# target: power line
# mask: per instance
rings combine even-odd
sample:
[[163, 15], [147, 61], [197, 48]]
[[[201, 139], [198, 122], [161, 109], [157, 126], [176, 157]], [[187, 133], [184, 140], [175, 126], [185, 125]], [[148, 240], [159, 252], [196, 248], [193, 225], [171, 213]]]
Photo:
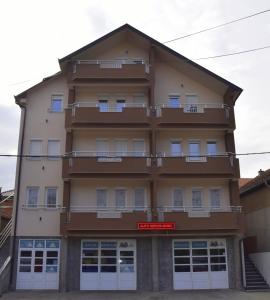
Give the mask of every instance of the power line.
[[230, 24], [244, 20], [261, 14], [266, 13], [270, 11], [270, 9], [266, 9], [268, 10], [261, 11], [245, 17], [240, 18], [224, 23], [211, 27], [205, 29], [192, 33], [182, 36], [175, 38], [174, 39], [163, 42], [165, 45], [165, 43], [169, 43], [174, 41], [182, 39], [195, 35], [208, 31], [225, 26]]
[[241, 54], [246, 53], [257, 51], [265, 49], [270, 48], [270, 45], [266, 46], [247, 50], [245, 50], [237, 52], [230, 53], [226, 54], [221, 54], [219, 55], [206, 57], [196, 58], [193, 60], [203, 60], [217, 58], [229, 56], [237, 55]]

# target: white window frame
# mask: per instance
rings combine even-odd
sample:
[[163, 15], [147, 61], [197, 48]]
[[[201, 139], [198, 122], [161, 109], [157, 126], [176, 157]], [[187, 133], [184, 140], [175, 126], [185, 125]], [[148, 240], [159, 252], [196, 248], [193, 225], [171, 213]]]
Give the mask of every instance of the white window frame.
[[[125, 187], [115, 187], [114, 190], [114, 199], [115, 209], [118, 210], [122, 210], [127, 208], [127, 199], [128, 201], [127, 197], [128, 199], [127, 195], [128, 197], [127, 188]], [[116, 192], [119, 190], [123, 190], [125, 193], [124, 206], [122, 207], [118, 207], [117, 204]]]
[[[61, 140], [57, 139], [48, 139], [47, 144], [47, 150], [48, 160], [59, 160], [61, 155]], [[59, 154], [51, 155], [49, 153], [49, 142], [59, 142]]]
[[[204, 209], [203, 205], [204, 197], [204, 191], [203, 187], [192, 187], [191, 190], [191, 204], [192, 210], [202, 210]], [[201, 206], [194, 206], [193, 203], [193, 190], [194, 192], [197, 191], [201, 192]]]
[[[51, 97], [51, 103], [50, 110], [48, 110], [52, 113], [62, 113], [63, 111], [63, 105], [64, 95], [62, 94], [53, 94]], [[60, 111], [54, 110], [53, 109], [53, 101], [56, 100], [61, 100], [61, 107]]]
[[[34, 139], [30, 139], [29, 144], [29, 157], [30, 155], [29, 159], [32, 160], [41, 160], [43, 155], [43, 139], [37, 138], [32, 138]], [[34, 142], [40, 142], [41, 144], [41, 151], [40, 156], [31, 153], [31, 143]], [[36, 157], [31, 157], [32, 155], [36, 155]]]
[[[97, 187], [96, 190], [96, 209], [99, 210], [106, 209], [108, 206], [108, 199], [109, 189], [106, 187]], [[98, 191], [100, 190], [104, 190], [106, 191], [105, 206], [99, 206], [98, 203]]]
[[[209, 190], [209, 205], [211, 209], [212, 210], [216, 210], [214, 209], [218, 210], [222, 209], [222, 205], [223, 193], [223, 189], [220, 187], [210, 187]], [[219, 190], [219, 206], [213, 206], [212, 204], [211, 191], [213, 191], [214, 190]]]
[[[134, 210], [138, 211], [142, 211], [145, 210], [146, 206], [147, 200], [146, 188], [144, 187], [137, 186], [139, 187], [135, 187], [133, 190], [133, 196]], [[136, 206], [135, 190], [139, 190], [139, 189], [143, 190], [144, 200], [143, 206], [142, 207], [140, 206]]]
[[[26, 208], [34, 209], [38, 208], [39, 204], [40, 188], [39, 186], [27, 186], [26, 189], [26, 202], [25, 204]], [[29, 204], [29, 190], [32, 189], [36, 189], [37, 191], [37, 197], [36, 204], [34, 206], [30, 205]]]
[[[45, 187], [45, 199], [44, 201], [46, 210], [47, 209], [56, 209], [58, 206], [58, 187], [54, 186], [49, 186]], [[56, 198], [55, 201], [55, 206], [48, 206], [48, 190], [51, 189], [55, 189]]]
[[[185, 203], [184, 198], [184, 189], [182, 187], [176, 186], [172, 188], [171, 193], [171, 201], [173, 210], [179, 210], [177, 211], [181, 210], [180, 211], [184, 210]], [[182, 206], [176, 206], [175, 203], [174, 194], [175, 190], [181, 190], [182, 196]]]

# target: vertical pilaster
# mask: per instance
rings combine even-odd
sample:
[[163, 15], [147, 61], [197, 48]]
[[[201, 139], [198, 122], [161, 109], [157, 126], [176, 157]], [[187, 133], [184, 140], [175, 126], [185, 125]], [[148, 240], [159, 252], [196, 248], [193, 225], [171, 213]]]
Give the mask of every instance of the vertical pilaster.
[[67, 212], [70, 210], [70, 194], [71, 184], [69, 180], [65, 181], [64, 182], [63, 199], [63, 206], [65, 207]]
[[151, 209], [152, 221], [158, 221], [157, 203], [157, 180], [155, 179], [150, 182], [150, 197]]
[[65, 153], [71, 153], [73, 149], [73, 132], [74, 131], [70, 130], [66, 132], [66, 138]]
[[239, 206], [240, 204], [239, 187], [238, 180], [230, 180], [229, 183], [229, 189], [230, 201], [230, 205], [233, 206]]
[[159, 264], [158, 247], [158, 238], [156, 237], [152, 237], [152, 283], [153, 291], [158, 291], [159, 289]]
[[71, 87], [73, 88], [69, 88], [68, 97], [68, 104], [71, 104], [75, 102], [75, 87]]
[[62, 292], [66, 292], [67, 290], [67, 251], [67, 245], [68, 241], [66, 237], [62, 237], [61, 241], [60, 254], [60, 263], [59, 286], [59, 290]]

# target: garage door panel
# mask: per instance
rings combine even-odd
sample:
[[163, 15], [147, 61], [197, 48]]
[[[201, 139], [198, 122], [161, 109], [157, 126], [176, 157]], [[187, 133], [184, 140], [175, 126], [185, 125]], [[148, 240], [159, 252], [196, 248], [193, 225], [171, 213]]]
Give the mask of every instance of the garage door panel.
[[211, 272], [210, 276], [211, 288], [214, 289], [225, 288], [229, 288], [228, 281], [228, 274], [225, 270], [225, 272], [219, 271], [221, 272]]
[[175, 273], [174, 276], [174, 288], [177, 289], [191, 289], [193, 288], [192, 283], [191, 273], [187, 272], [189, 273]]

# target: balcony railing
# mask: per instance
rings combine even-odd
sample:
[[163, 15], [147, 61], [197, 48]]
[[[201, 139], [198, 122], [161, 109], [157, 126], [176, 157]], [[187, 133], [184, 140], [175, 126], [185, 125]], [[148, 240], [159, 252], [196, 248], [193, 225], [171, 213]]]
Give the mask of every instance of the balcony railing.
[[235, 127], [234, 118], [234, 113], [232, 109], [228, 106], [224, 104], [213, 103], [207, 104], [201, 103], [199, 104], [182, 104], [178, 106], [172, 106], [164, 104], [165, 105], [156, 106], [157, 124], [161, 126], [189, 126], [194, 127], [203, 125], [207, 127], [226, 127], [233, 128]]
[[128, 212], [132, 212], [141, 211], [146, 212], [150, 211], [149, 208], [150, 207], [144, 206], [140, 207], [130, 206], [125, 206], [121, 207], [111, 206], [102, 207], [98, 206], [92, 206], [86, 205], [88, 206], [76, 205], [71, 205], [70, 207], [70, 211], [73, 212], [97, 212], [95, 213], [104, 212], [110, 213], [113, 212], [121, 212], [119, 213]]
[[242, 206], [223, 206], [219, 207], [203, 206], [202, 207], [186, 206], [179, 207], [173, 206], [161, 206], [163, 207], [158, 207], [158, 211], [161, 212], [206, 212], [210, 213], [215, 212], [215, 213], [224, 212], [234, 212], [241, 213], [242, 210]]
[[72, 67], [69, 80], [88, 79], [148, 79], [149, 75], [149, 65], [142, 59], [113, 59], [111, 60], [77, 60], [72, 63]]

